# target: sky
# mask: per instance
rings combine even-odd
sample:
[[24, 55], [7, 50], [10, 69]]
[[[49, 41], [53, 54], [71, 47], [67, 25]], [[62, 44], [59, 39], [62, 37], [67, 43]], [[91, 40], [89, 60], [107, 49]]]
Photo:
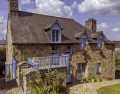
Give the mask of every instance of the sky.
[[[103, 31], [107, 38], [111, 40], [113, 40], [120, 41], [120, 0], [19, 0], [19, 10], [22, 11], [31, 12], [41, 14], [56, 16], [61, 17], [67, 18], [71, 18], [73, 19], [79, 23], [85, 26], [85, 21], [89, 20], [87, 19], [89, 18], [93, 18], [97, 20], [97, 31]], [[0, 40], [2, 39], [6, 39], [7, 24], [8, 12], [8, 1], [6, 0], [0, 0]]]

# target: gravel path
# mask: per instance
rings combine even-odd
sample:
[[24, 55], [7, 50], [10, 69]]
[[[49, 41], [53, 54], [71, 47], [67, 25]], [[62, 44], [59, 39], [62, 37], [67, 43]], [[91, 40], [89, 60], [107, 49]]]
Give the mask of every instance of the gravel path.
[[68, 94], [99, 94], [95, 91], [98, 89], [102, 87], [116, 84], [120, 84], [120, 80], [111, 80], [109, 81], [95, 82], [93, 83], [89, 82], [91, 83], [81, 84], [74, 85], [69, 87], [70, 91], [70, 93]]

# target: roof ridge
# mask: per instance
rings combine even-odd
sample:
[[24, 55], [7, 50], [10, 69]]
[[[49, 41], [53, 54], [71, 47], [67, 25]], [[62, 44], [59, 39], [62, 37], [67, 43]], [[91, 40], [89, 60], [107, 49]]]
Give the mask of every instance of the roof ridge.
[[17, 11], [20, 12], [27, 13], [36, 15], [40, 15], [45, 16], [58, 18], [66, 19], [73, 20], [72, 18], [68, 18], [55, 16], [42, 14], [30, 12], [22, 11]]

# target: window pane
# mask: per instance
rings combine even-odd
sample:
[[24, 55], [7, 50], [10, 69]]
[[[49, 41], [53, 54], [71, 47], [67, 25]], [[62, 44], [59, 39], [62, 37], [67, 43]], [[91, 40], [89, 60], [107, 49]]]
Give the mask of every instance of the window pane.
[[58, 42], [59, 40], [59, 31], [57, 30], [53, 30], [52, 33], [52, 41], [54, 42]]
[[52, 46], [52, 55], [57, 55], [58, 53], [58, 46]]
[[58, 37], [56, 37], [56, 41], [58, 41]]
[[66, 45], [65, 53], [67, 54], [71, 54], [72, 53], [71, 50], [71, 46], [69, 44], [67, 47]]
[[53, 29], [52, 34], [52, 41], [55, 42], [55, 31]]
[[79, 64], [78, 67], [78, 73], [81, 73], [81, 64]]
[[84, 50], [86, 46], [86, 38], [82, 38], [81, 41], [81, 45], [80, 43], [81, 49], [82, 50]]
[[60, 40], [58, 38], [58, 32], [60, 31], [56, 31], [56, 41]]

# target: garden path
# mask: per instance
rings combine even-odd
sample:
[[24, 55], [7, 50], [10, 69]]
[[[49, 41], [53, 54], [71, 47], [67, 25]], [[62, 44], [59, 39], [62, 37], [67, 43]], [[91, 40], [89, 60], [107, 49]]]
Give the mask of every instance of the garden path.
[[105, 80], [101, 82], [96, 82], [92, 83], [92, 82], [84, 84], [83, 84], [69, 85], [70, 93], [68, 94], [99, 94], [95, 91], [98, 89], [102, 87], [108, 86], [111, 85], [120, 84], [120, 79], [114, 79], [116, 80], [111, 80], [107, 81]]

